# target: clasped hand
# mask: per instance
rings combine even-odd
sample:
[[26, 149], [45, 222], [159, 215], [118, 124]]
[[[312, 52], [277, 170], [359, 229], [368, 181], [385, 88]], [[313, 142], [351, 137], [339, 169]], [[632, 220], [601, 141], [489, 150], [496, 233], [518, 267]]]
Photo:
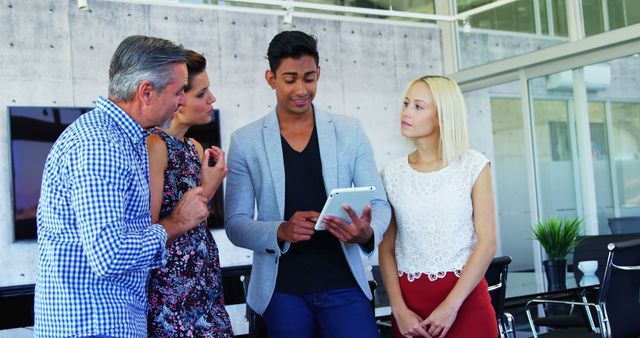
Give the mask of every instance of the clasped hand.
[[457, 310], [448, 306], [444, 303], [441, 303], [427, 318], [423, 320], [416, 314], [412, 311], [408, 309], [404, 312], [399, 313], [396, 317], [399, 331], [406, 337], [444, 338], [453, 324], [457, 316]]

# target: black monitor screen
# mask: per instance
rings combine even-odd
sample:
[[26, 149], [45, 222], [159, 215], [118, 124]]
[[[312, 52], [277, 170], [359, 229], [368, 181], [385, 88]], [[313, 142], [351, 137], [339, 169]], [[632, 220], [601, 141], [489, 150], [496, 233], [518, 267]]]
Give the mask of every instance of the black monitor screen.
[[[10, 130], [12, 169], [14, 222], [14, 240], [23, 240], [36, 239], [36, 212], [39, 199], [44, 165], [48, 154], [52, 146], [64, 129], [80, 116], [94, 108], [82, 107], [8, 107]], [[193, 127], [187, 135], [197, 140], [206, 148], [212, 145], [220, 146], [220, 133], [219, 110], [214, 110], [211, 123], [205, 125]], [[223, 189], [219, 189], [212, 202], [211, 213], [208, 223], [210, 227], [223, 228]]]
[[82, 114], [93, 108], [39, 107], [8, 107], [10, 130], [12, 169], [13, 195], [14, 227], [14, 236], [15, 240], [36, 239], [36, 212], [40, 194], [43, 169], [48, 154], [53, 144], [65, 128], [78, 118]]
[[[212, 119], [208, 124], [202, 125], [192, 126], [184, 136], [195, 139], [202, 145], [203, 149], [206, 149], [213, 145], [221, 148], [220, 117], [220, 113], [218, 109], [214, 109], [212, 113]], [[211, 228], [224, 228], [223, 199], [223, 190], [221, 186], [216, 192], [210, 204], [210, 215], [208, 219], [208, 226]]]

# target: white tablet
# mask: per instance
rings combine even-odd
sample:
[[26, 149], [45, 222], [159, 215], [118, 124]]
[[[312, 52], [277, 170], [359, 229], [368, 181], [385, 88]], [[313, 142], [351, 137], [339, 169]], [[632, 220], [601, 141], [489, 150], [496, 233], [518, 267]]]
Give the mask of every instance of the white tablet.
[[329, 215], [340, 218], [347, 223], [351, 223], [351, 220], [346, 212], [343, 208], [343, 204], [348, 204], [359, 217], [361, 215], [365, 207], [374, 197], [374, 193], [376, 189], [374, 186], [368, 186], [366, 187], [358, 187], [333, 189], [329, 195], [326, 201], [318, 219], [315, 225], [315, 230], [325, 230], [322, 221], [324, 216]]

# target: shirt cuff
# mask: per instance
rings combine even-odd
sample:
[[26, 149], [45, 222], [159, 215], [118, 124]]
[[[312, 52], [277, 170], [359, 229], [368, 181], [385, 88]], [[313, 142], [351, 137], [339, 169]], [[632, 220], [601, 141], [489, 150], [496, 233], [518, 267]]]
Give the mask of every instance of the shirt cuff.
[[152, 260], [151, 264], [151, 268], [155, 268], [163, 266], [167, 263], [168, 255], [168, 251], [166, 247], [167, 239], [168, 236], [165, 229], [161, 224], [152, 224], [150, 228], [150, 232], [160, 241], [158, 249]]

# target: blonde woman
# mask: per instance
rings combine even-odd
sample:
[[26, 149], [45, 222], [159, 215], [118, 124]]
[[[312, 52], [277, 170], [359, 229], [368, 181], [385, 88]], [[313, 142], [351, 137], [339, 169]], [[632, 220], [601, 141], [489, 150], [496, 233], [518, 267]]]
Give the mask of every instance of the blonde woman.
[[389, 201], [394, 210], [394, 216], [379, 248], [379, 256], [383, 280], [390, 299], [394, 337], [487, 337], [494, 338], [498, 336], [496, 318], [490, 300], [484, 275], [495, 253], [495, 211], [489, 163], [484, 155], [468, 147], [466, 110], [460, 89], [454, 81], [441, 76], [425, 76], [411, 82], [406, 90], [401, 115], [401, 134], [414, 142], [415, 150], [406, 156], [389, 163], [381, 173]]

